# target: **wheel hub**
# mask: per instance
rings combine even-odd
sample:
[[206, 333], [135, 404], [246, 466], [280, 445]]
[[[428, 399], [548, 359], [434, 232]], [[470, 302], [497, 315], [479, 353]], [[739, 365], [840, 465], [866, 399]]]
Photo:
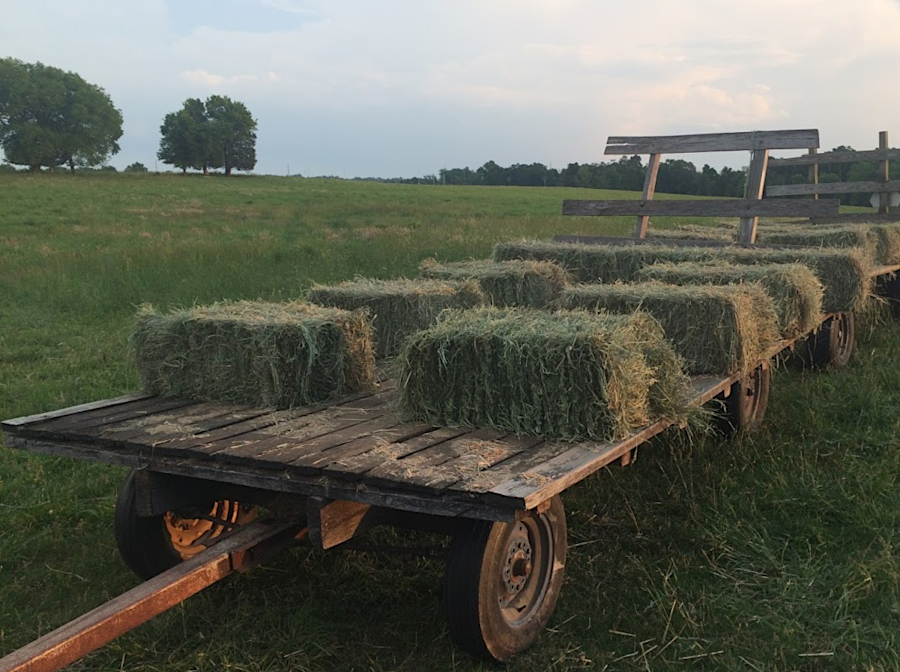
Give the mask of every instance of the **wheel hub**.
[[[522, 530], [522, 534], [513, 534], [507, 552], [507, 556], [503, 571], [504, 582], [509, 593], [517, 593], [522, 590], [532, 570], [532, 548], [526, 531]], [[517, 528], [516, 532], [520, 532]]]

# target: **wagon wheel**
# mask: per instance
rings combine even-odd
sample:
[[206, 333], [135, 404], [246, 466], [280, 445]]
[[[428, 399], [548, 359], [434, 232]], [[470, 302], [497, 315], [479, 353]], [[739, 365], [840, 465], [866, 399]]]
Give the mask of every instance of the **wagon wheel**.
[[851, 357], [853, 350], [855, 331], [855, 322], [853, 313], [840, 313], [825, 321], [820, 327], [807, 341], [807, 345], [809, 360], [812, 365], [821, 368], [839, 369], [847, 365]]
[[205, 550], [215, 539], [228, 530], [251, 521], [256, 515], [255, 507], [240, 504], [231, 500], [220, 500], [191, 511], [170, 511], [160, 515], [145, 517], [138, 515], [135, 501], [136, 491], [133, 470], [126, 479], [121, 489], [117, 500], [114, 523], [115, 535], [120, 554], [128, 567], [143, 579], [148, 579]]
[[459, 528], [454, 535], [449, 549], [445, 578], [445, 590], [450, 634], [457, 645], [476, 657], [502, 661], [525, 649], [535, 642], [553, 613], [561, 588], [567, 552], [567, 532], [565, 514], [561, 499], [556, 495], [543, 513], [531, 512], [521, 520], [513, 523], [474, 521]]
[[721, 400], [721, 415], [719, 416], [718, 429], [728, 437], [737, 433], [748, 433], [756, 430], [761, 426], [764, 420], [769, 394], [771, 378], [771, 369], [768, 363], [763, 363], [751, 372], [732, 384], [729, 395]]

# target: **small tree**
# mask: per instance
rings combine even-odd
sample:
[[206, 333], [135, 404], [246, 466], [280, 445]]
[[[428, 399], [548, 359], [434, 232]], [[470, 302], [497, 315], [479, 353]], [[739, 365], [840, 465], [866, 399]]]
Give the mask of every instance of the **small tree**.
[[139, 162], [136, 162], [131, 164], [124, 169], [124, 172], [132, 172], [143, 173], [148, 172], [147, 167], [143, 164]]
[[180, 111], [167, 114], [161, 127], [161, 139], [158, 157], [161, 161], [180, 168], [185, 172], [190, 168], [201, 170], [207, 175], [210, 168], [224, 167], [226, 176], [234, 170], [252, 170], [256, 162], [255, 148], [257, 123], [244, 104], [223, 96], [213, 95], [205, 103], [197, 99], [187, 99]]
[[84, 80], [77, 74], [41, 64], [27, 64], [15, 59], [0, 59], [0, 144], [9, 163], [25, 165], [36, 171], [45, 166], [52, 168], [67, 164], [73, 172], [76, 166], [99, 166], [119, 150], [118, 140], [122, 134], [122, 116], [103, 89]]

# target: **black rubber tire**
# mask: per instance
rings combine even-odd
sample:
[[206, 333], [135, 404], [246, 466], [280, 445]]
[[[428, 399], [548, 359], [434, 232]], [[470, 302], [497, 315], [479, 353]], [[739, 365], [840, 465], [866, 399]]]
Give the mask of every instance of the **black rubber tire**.
[[[555, 495], [544, 513], [531, 515], [517, 523], [471, 521], [461, 525], [455, 533], [449, 549], [445, 577], [445, 595], [450, 635], [455, 643], [473, 656], [494, 661], [504, 661], [533, 644], [539, 637], [554, 611], [561, 589], [567, 553], [567, 531], [565, 513], [561, 499]], [[520, 553], [522, 545], [527, 546], [536, 567], [525, 571], [525, 577], [512, 575], [516, 556], [510, 556], [516, 548]], [[524, 615], [511, 622], [509, 613], [520, 613], [515, 598], [510, 598], [511, 606], [501, 607], [502, 597], [511, 595], [534, 598], [523, 605]], [[521, 586], [516, 593], [507, 588], [510, 575], [521, 580]], [[523, 528], [527, 533], [527, 544], [523, 540]]]
[[855, 334], [855, 322], [853, 313], [840, 313], [825, 321], [820, 327], [807, 341], [809, 363], [818, 368], [840, 369], [848, 364], [852, 356]]
[[[131, 471], [123, 484], [118, 496], [114, 521], [115, 538], [122, 559], [131, 570], [144, 580], [151, 578], [204, 550], [228, 529], [250, 522], [258, 515], [255, 507], [241, 504], [232, 500], [225, 500], [203, 504], [198, 509], [207, 511], [210, 515], [226, 519], [227, 523], [210, 522], [201, 518], [194, 518], [199, 512], [172, 512], [148, 517], [137, 515], [135, 471]], [[185, 544], [184, 536], [190, 539]]]
[[182, 562], [183, 558], [175, 551], [170, 542], [163, 515], [148, 517], [138, 516], [135, 501], [135, 472], [131, 471], [119, 491], [115, 510], [114, 527], [116, 541], [121, 556], [126, 565], [144, 581]]
[[721, 407], [717, 422], [717, 429], [725, 436], [750, 433], [758, 429], [764, 421], [771, 384], [771, 368], [767, 362], [754, 369], [751, 373], [732, 384], [729, 395], [719, 401]]

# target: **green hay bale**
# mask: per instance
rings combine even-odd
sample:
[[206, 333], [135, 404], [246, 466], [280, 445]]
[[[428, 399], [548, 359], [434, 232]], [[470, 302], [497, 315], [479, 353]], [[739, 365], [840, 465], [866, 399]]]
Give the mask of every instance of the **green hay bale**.
[[242, 301], [221, 303], [162, 314], [149, 305], [140, 307], [131, 341], [134, 360], [145, 391], [165, 396], [249, 404], [260, 407], [289, 408], [326, 400], [370, 387], [374, 384], [374, 362], [368, 318], [364, 311], [349, 312], [296, 302], [281, 304]]
[[331, 286], [314, 286], [307, 295], [307, 300], [312, 303], [350, 310], [367, 308], [370, 312], [375, 333], [376, 353], [378, 357], [392, 357], [398, 354], [404, 340], [410, 335], [432, 325], [443, 310], [457, 308], [470, 308], [484, 304], [484, 295], [476, 282], [455, 282], [403, 279], [385, 280], [358, 279]]
[[636, 279], [641, 268], [660, 262], [680, 263], [717, 260], [742, 265], [798, 263], [808, 266], [816, 275], [825, 288], [823, 308], [826, 312], [846, 312], [862, 309], [871, 293], [871, 278], [872, 260], [870, 255], [858, 249], [833, 249], [799, 248], [792, 250], [770, 250], [737, 246], [719, 247], [671, 247], [651, 244], [612, 246], [542, 241], [525, 241], [512, 243], [500, 243], [493, 248], [495, 260], [522, 259], [535, 259], [556, 261], [569, 271], [578, 282], [631, 282]]
[[889, 265], [900, 264], [900, 224], [869, 224], [867, 225], [876, 239], [876, 258], [879, 263]]
[[715, 286], [693, 285], [677, 286], [656, 282], [635, 284], [578, 285], [565, 290], [560, 302], [562, 308], [571, 309], [601, 310], [627, 314], [642, 309], [658, 320], [677, 353], [684, 358], [688, 372], [692, 374], [731, 374], [744, 372], [756, 365], [779, 340], [776, 315], [772, 301], [761, 287], [755, 284]]
[[777, 264], [753, 266], [728, 264], [721, 262], [683, 263], [682, 264], [662, 263], [649, 266], [641, 270], [638, 275], [639, 281], [658, 281], [669, 284], [682, 285], [696, 284], [725, 285], [748, 283], [759, 283], [772, 299], [778, 319], [779, 330], [783, 338], [792, 338], [811, 331], [820, 323], [824, 290], [822, 285], [810, 269], [800, 264]]
[[688, 381], [673, 350], [666, 342], [658, 323], [641, 313], [623, 316], [571, 311], [546, 312], [521, 309], [481, 308], [476, 310], [447, 312], [436, 325], [409, 338], [398, 361], [400, 370], [399, 408], [407, 418], [440, 426], [486, 427], [509, 433], [540, 436], [548, 439], [609, 441], [623, 438], [658, 417], [684, 422], [688, 414]]
[[822, 226], [784, 225], [762, 226], [758, 228], [756, 242], [762, 245], [796, 245], [817, 248], [850, 248], [857, 247], [874, 255], [877, 243], [877, 239], [869, 227], [864, 225], [829, 227]]
[[543, 308], [557, 299], [562, 290], [571, 282], [571, 276], [558, 264], [551, 262], [520, 260], [497, 262], [486, 260], [475, 260], [446, 264], [440, 264], [430, 258], [420, 264], [420, 275], [425, 278], [442, 280], [477, 281], [489, 302], [498, 307], [520, 307]]

